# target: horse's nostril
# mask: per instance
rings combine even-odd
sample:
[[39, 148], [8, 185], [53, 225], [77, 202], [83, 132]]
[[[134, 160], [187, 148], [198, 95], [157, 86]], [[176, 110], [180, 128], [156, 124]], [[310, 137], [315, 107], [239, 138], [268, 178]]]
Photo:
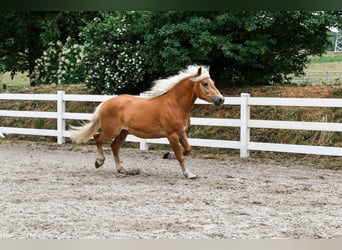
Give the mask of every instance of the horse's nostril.
[[216, 96], [212, 98], [215, 105], [218, 106], [223, 104], [224, 102], [224, 97], [220, 96]]

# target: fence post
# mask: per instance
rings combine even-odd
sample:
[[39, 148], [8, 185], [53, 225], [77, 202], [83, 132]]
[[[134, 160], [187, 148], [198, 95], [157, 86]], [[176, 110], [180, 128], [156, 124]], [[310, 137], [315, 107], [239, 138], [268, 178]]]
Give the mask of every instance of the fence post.
[[141, 139], [139, 144], [140, 146], [140, 150], [148, 150], [148, 142], [147, 144], [146, 139]]
[[[148, 144], [146, 139], [141, 139], [139, 144], [140, 148], [140, 150], [148, 150]], [[140, 93], [140, 98], [145, 98], [147, 97], [143, 94], [145, 93]]]
[[241, 93], [241, 97], [240, 116], [240, 157], [249, 157], [248, 142], [249, 144], [250, 138], [250, 129], [248, 125], [250, 117], [250, 111], [249, 100], [250, 94], [246, 93]]
[[57, 144], [62, 144], [64, 143], [64, 139], [63, 135], [65, 128], [65, 122], [64, 118], [65, 106], [64, 97], [63, 99], [65, 92], [63, 91], [57, 91]]

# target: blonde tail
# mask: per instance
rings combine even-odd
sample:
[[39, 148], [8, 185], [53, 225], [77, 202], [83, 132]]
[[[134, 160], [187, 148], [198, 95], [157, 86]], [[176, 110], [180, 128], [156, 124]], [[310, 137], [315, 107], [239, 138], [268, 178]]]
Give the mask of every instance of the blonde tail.
[[70, 126], [71, 130], [71, 134], [70, 136], [71, 140], [77, 143], [78, 144], [82, 143], [86, 143], [98, 130], [100, 127], [99, 114], [102, 103], [96, 108], [96, 109], [89, 123], [87, 123], [82, 126], [76, 127], [78, 126]]

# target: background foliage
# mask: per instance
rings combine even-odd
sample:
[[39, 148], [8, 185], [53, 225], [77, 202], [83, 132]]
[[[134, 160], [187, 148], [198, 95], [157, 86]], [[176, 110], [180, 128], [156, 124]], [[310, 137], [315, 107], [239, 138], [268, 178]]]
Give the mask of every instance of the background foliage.
[[59, 40], [55, 43], [51, 42], [48, 48], [44, 51], [42, 56], [36, 60], [36, 64], [34, 70], [36, 74], [33, 78], [36, 84], [70, 84], [83, 82], [86, 76], [84, 64], [84, 56], [85, 58], [84, 50], [84, 46], [78, 44], [69, 36], [64, 44]]
[[126, 11], [115, 12], [0, 12], [0, 26], [0, 71], [28, 72], [33, 84], [51, 83], [62, 84], [85, 82], [90, 92], [107, 94], [128, 92], [137, 93], [146, 89], [154, 79], [171, 75], [191, 64], [211, 64], [211, 75], [221, 87], [228, 87], [232, 85], [258, 85], [287, 83], [290, 74], [300, 75], [308, 61], [309, 56], [318, 56], [324, 53], [330, 42], [328, 34], [329, 27], [339, 27], [341, 23], [341, 13], [337, 11], [218, 11], [199, 12], [183, 11], [155, 12], [148, 11], [130, 12]]
[[131, 33], [131, 25], [126, 15], [113, 15], [109, 13], [104, 13], [99, 17], [88, 23], [80, 34], [80, 36], [84, 42], [84, 46], [85, 58], [83, 62], [87, 73], [85, 78], [85, 82], [88, 88], [94, 93], [103, 93], [107, 94], [129, 92], [133, 93], [137, 85], [143, 81], [144, 73], [144, 65], [139, 48], [140, 40], [130, 39]]

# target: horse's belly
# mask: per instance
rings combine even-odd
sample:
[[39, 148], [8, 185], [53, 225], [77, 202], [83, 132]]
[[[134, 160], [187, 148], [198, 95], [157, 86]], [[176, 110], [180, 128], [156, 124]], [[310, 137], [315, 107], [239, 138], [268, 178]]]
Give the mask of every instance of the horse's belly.
[[129, 128], [127, 129], [129, 134], [131, 134], [141, 138], [148, 139], [165, 137], [165, 131], [160, 127], [152, 127], [143, 129], [141, 128], [137, 129], [133, 128]]

